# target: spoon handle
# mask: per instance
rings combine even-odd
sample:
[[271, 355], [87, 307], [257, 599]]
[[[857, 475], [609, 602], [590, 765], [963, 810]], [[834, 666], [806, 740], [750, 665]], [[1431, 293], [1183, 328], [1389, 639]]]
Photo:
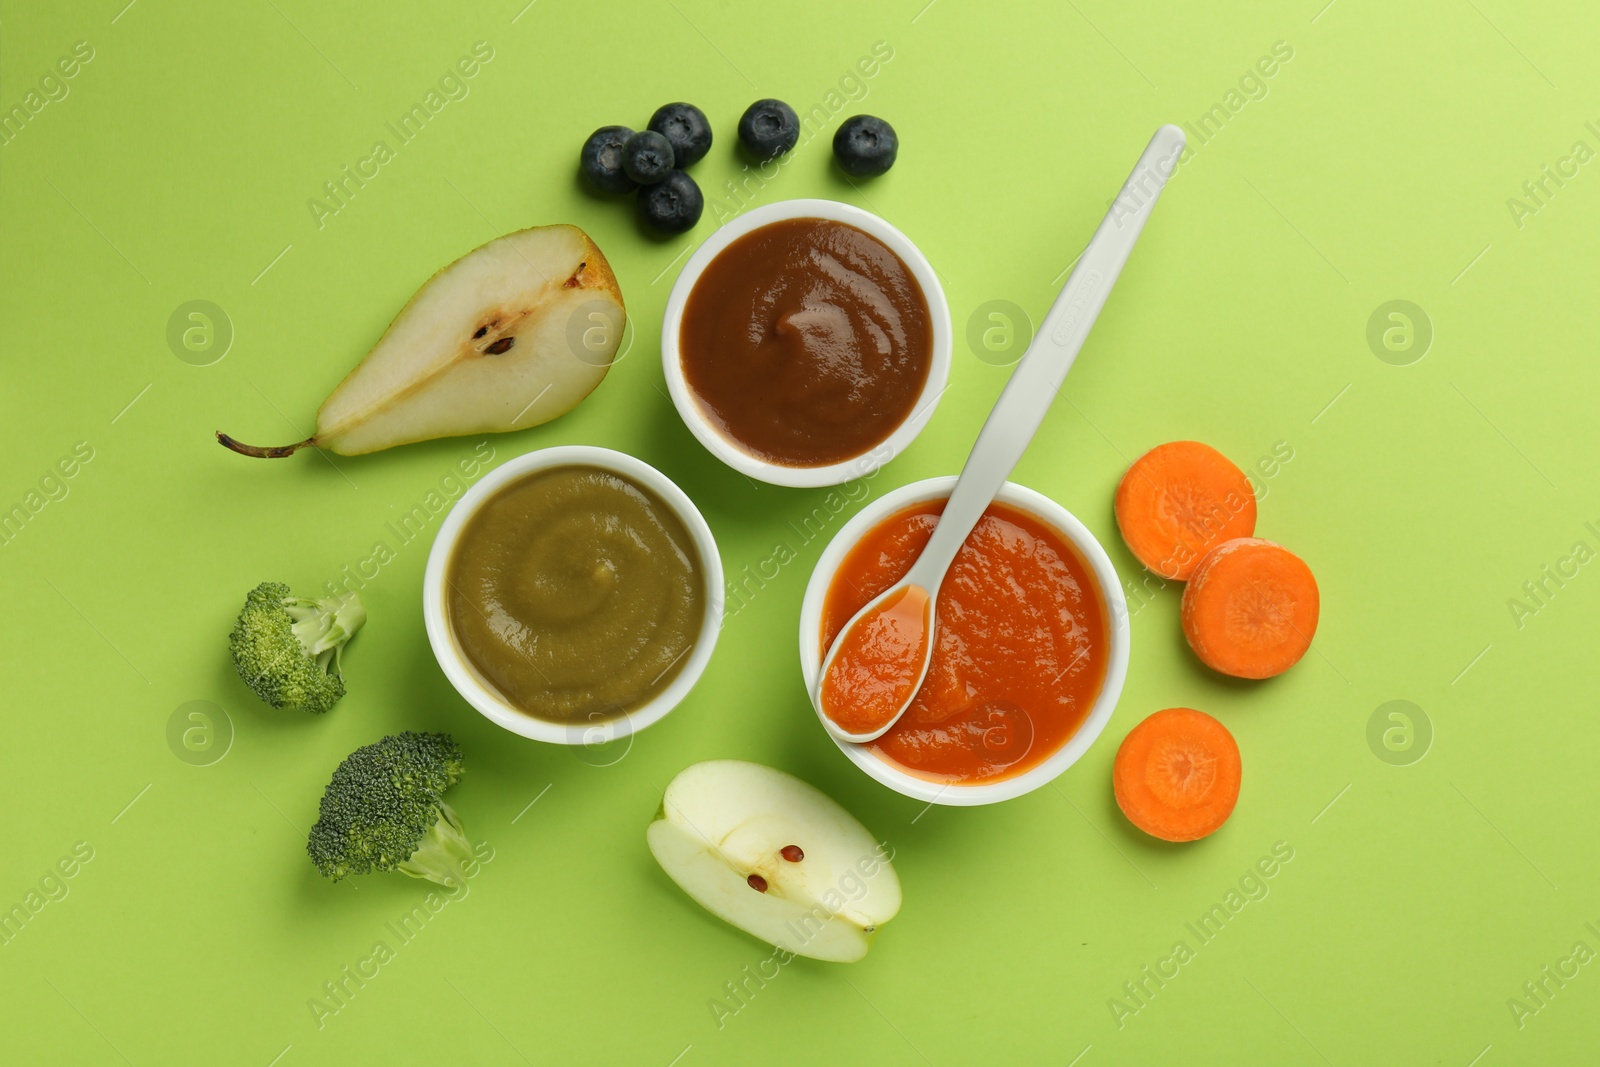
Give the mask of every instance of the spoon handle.
[[936, 589], [946, 570], [1035, 435], [1121, 271], [1166, 182], [1174, 172], [1186, 139], [1181, 129], [1169, 123], [1156, 131], [1052, 306], [985, 423], [929, 542], [909, 576], [931, 590]]

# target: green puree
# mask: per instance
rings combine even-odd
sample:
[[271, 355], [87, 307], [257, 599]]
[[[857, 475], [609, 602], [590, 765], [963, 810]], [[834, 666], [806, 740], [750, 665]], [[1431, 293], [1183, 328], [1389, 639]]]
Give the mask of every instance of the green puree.
[[479, 673], [515, 707], [537, 718], [563, 723], [598, 721], [620, 717], [660, 693], [680, 671], [701, 627], [704, 594], [699, 556], [692, 539], [673, 511], [653, 493], [617, 474], [594, 467], [574, 466], [538, 471], [499, 490], [467, 523], [449, 565], [449, 618], [459, 644]]

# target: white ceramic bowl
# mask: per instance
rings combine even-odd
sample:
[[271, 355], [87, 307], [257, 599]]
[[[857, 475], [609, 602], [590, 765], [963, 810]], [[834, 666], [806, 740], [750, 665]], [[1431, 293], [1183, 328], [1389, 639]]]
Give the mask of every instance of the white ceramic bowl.
[[[1079, 759], [1098, 738], [1112, 715], [1125, 681], [1129, 657], [1130, 629], [1126, 604], [1117, 573], [1100, 543], [1078, 519], [1058, 504], [1038, 492], [1007, 482], [995, 499], [1030, 514], [1063, 535], [1087, 561], [1098, 584], [1107, 621], [1110, 649], [1102, 689], [1086, 720], [1064, 746], [1029, 771], [999, 781], [967, 785], [936, 782], [907, 773], [874, 754], [868, 747], [833, 739], [847, 757], [872, 778], [902, 794], [925, 802], [954, 806], [984, 805], [1018, 797], [1049, 783]], [[823, 605], [828, 588], [844, 557], [867, 532], [890, 515], [914, 504], [947, 498], [958, 479], [948, 476], [919, 481], [893, 490], [866, 506], [840, 530], [823, 552], [811, 576], [802, 604], [799, 638], [801, 665], [808, 694], [814, 690], [820, 666], [820, 631]]]
[[[516, 734], [550, 743], [589, 746], [633, 735], [663, 718], [689, 693], [710, 660], [721, 627], [723, 574], [719, 553], [709, 526], [688, 496], [661, 472], [635, 457], [609, 449], [587, 446], [561, 446], [538, 450], [514, 458], [483, 477], [456, 502], [440, 526], [430, 551], [423, 585], [423, 607], [428, 639], [439, 665], [456, 690], [485, 717]], [[563, 724], [538, 719], [514, 707], [476, 671], [461, 649], [446, 612], [446, 568], [465, 524], [491, 496], [508, 484], [536, 471], [571, 465], [593, 466], [614, 472], [652, 491], [677, 515], [694, 542], [701, 560], [705, 607], [700, 632], [684, 666], [668, 687], [648, 702], [624, 716], [609, 721]]]
[[[685, 264], [669, 296], [664, 317], [661, 342], [663, 367], [671, 398], [685, 424], [700, 442], [727, 465], [753, 478], [784, 487], [815, 487], [835, 485], [869, 474], [903, 451], [929, 421], [948, 380], [952, 351], [952, 330], [948, 305], [939, 280], [927, 258], [901, 231], [880, 217], [852, 205], [824, 199], [797, 199], [773, 203], [746, 211], [714, 232]], [[769, 223], [796, 218], [821, 218], [847, 223], [879, 239], [906, 264], [922, 289], [928, 305], [932, 338], [932, 351], [927, 381], [910, 414], [885, 441], [861, 455], [826, 466], [800, 467], [771, 463], [752, 454], [713, 425], [685, 379], [680, 356], [680, 327], [688, 294], [711, 260], [734, 240]]]

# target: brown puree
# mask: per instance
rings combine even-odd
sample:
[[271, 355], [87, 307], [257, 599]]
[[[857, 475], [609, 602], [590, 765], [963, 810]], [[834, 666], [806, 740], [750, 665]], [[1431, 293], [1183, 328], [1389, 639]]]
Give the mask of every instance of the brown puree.
[[905, 263], [880, 240], [849, 224], [817, 218], [800, 218], [770, 223], [736, 239], [710, 261], [689, 292], [680, 327], [681, 362], [686, 381], [711, 422], [746, 451], [769, 462], [801, 467], [822, 466], [851, 459], [882, 443], [910, 415], [927, 379], [932, 358], [932, 319], [923, 290]]
[[447, 567], [447, 615], [459, 646], [480, 675], [511, 704], [535, 718], [563, 724], [615, 719], [639, 707], [666, 688], [680, 672], [701, 630], [705, 598], [701, 562], [694, 541], [674, 512], [654, 494], [621, 475], [595, 467], [569, 466], [537, 471], [498, 490], [465, 525]]

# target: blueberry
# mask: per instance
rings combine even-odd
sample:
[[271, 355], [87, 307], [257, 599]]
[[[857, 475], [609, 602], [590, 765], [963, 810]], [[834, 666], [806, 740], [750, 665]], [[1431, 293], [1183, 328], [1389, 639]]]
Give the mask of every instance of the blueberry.
[[763, 99], [754, 103], [745, 111], [738, 124], [738, 136], [745, 148], [759, 161], [767, 161], [776, 158], [793, 149], [797, 142], [800, 126], [797, 114], [789, 105], [777, 99]]
[[704, 157], [712, 145], [713, 135], [705, 114], [698, 107], [677, 101], [658, 108], [649, 121], [647, 129], [663, 135], [670, 143], [675, 154], [676, 166], [683, 169]]
[[583, 147], [580, 158], [580, 170], [591, 185], [600, 192], [619, 194], [633, 191], [638, 185], [623, 172], [622, 151], [624, 144], [634, 135], [634, 131], [626, 127], [613, 125], [600, 128], [590, 135]]
[[859, 177], [872, 177], [886, 172], [894, 163], [897, 155], [898, 139], [892, 127], [881, 119], [866, 115], [859, 115], [846, 120], [836, 132], [833, 143], [834, 154], [840, 167], [848, 174]]
[[700, 219], [704, 204], [702, 193], [692, 178], [681, 170], [673, 170], [660, 182], [640, 190], [638, 197], [639, 211], [644, 222], [661, 233], [672, 234], [682, 233], [692, 228]]
[[624, 144], [621, 150], [621, 164], [627, 177], [642, 185], [649, 185], [662, 181], [672, 172], [675, 164], [675, 155], [672, 146], [665, 136], [654, 131], [646, 130], [633, 134]]

